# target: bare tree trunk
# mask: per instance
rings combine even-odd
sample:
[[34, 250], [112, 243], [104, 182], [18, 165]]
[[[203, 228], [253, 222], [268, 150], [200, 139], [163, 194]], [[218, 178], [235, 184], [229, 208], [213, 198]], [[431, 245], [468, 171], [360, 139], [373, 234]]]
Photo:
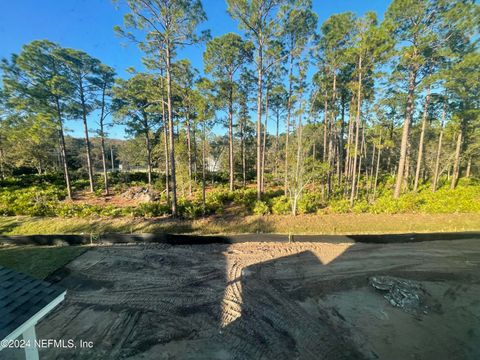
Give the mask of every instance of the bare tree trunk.
[[164, 140], [165, 164], [165, 188], [166, 194], [167, 204], [170, 204], [170, 195], [169, 172], [169, 159], [168, 136], [168, 125], [165, 108], [164, 88], [164, 84], [163, 69], [161, 72], [161, 103], [163, 124]]
[[367, 196], [368, 198], [371, 188], [372, 188], [373, 174], [375, 166], [376, 147], [374, 141], [372, 144], [372, 154], [370, 170], [369, 174], [366, 170], [368, 183], [367, 192]]
[[274, 173], [276, 178], [278, 176], [278, 172], [279, 146], [278, 147], [279, 143], [279, 111], [277, 111], [276, 114], [276, 129], [275, 144], [274, 149], [275, 147], [275, 168]]
[[5, 179], [5, 175], [4, 160], [4, 153], [3, 148], [0, 147], [0, 177], [3, 181]]
[[402, 136], [400, 154], [400, 158], [397, 170], [397, 176], [394, 193], [394, 198], [399, 198], [402, 189], [404, 177], [406, 160], [407, 155], [409, 135], [410, 126], [414, 103], [414, 95], [416, 83], [417, 69], [416, 67], [412, 67], [410, 72], [409, 87], [405, 117]]
[[411, 149], [411, 145], [409, 140], [407, 147], [407, 151], [405, 163], [404, 180], [404, 181], [403, 185], [405, 190], [408, 191], [409, 189], [409, 183], [410, 169]]
[[262, 149], [261, 144], [262, 135], [261, 137], [262, 115], [262, 100], [263, 88], [263, 49], [260, 45], [258, 52], [258, 80], [257, 87], [258, 85], [257, 94], [257, 141], [256, 145], [257, 149], [257, 158], [256, 163], [257, 167], [256, 171], [257, 179], [257, 200], [260, 200], [262, 192], [261, 184], [262, 162], [261, 163], [262, 155]]
[[197, 126], [194, 119], [192, 126], [192, 132], [191, 130], [192, 136], [192, 141], [193, 165], [193, 177], [195, 184], [197, 180], [198, 165], [197, 164], [197, 147], [196, 134]]
[[422, 120], [422, 125], [419, 143], [418, 153], [417, 160], [415, 176], [414, 185], [413, 191], [417, 191], [418, 187], [421, 167], [423, 155], [424, 141], [427, 119], [427, 113], [430, 97], [430, 88], [428, 86], [425, 100], [424, 105]]
[[463, 129], [461, 128], [458, 135], [457, 140], [453, 170], [451, 182], [450, 187], [452, 190], [456, 188], [458, 182], [460, 170], [461, 149], [462, 145], [463, 135]]
[[375, 201], [377, 188], [379, 171], [380, 166], [381, 150], [381, 145], [382, 141], [381, 137], [380, 137], [378, 153], [377, 157], [377, 161], [375, 177], [374, 183], [373, 194], [373, 201], [374, 199]]
[[94, 193], [94, 183], [92, 163], [91, 156], [91, 150], [90, 145], [88, 128], [87, 119], [87, 114], [84, 94], [82, 81], [80, 78], [79, 88], [80, 94], [80, 98], [82, 110], [82, 118], [84, 127], [85, 139], [85, 146], [87, 158], [87, 170], [89, 178], [90, 188], [90, 192]]
[[72, 200], [72, 191], [68, 167], [68, 163], [66, 149], [62, 117], [59, 100], [60, 99], [56, 98], [56, 104], [58, 119], [59, 132], [61, 152], [62, 161], [63, 161], [64, 174], [66, 183], [67, 191], [67, 195], [68, 199]]
[[230, 191], [234, 191], [234, 160], [233, 127], [233, 74], [230, 74], [230, 81], [229, 96], [228, 100], [229, 102], [228, 109], [229, 107], [228, 113], [229, 121], [228, 125], [229, 129], [228, 128], [229, 134], [229, 187]]
[[360, 125], [361, 99], [362, 77], [362, 58], [360, 55], [358, 65], [358, 81], [357, 104], [357, 108], [355, 124], [356, 125], [355, 140], [355, 146], [353, 163], [352, 176], [352, 185], [350, 197], [350, 206], [353, 206], [355, 197], [356, 183], [357, 160], [358, 156], [358, 148]]
[[115, 170], [114, 158], [114, 154], [112, 145], [110, 145], [110, 153], [111, 167], [113, 173]]
[[241, 146], [242, 167], [242, 171], [243, 187], [246, 187], [246, 163], [245, 144], [245, 123], [244, 125], [245, 120], [242, 120], [240, 124], [241, 142], [240, 146]]
[[268, 81], [267, 83], [265, 101], [265, 120], [263, 132], [262, 154], [262, 162], [261, 183], [261, 188], [263, 193], [265, 190], [265, 181], [264, 177], [265, 173], [265, 169], [266, 147], [267, 126], [268, 122], [268, 111], [269, 113], [268, 104], [269, 96]]
[[347, 139], [346, 156], [346, 162], [344, 172], [344, 176], [348, 181], [348, 177], [350, 172], [350, 156], [351, 158], [350, 149], [352, 141], [353, 125], [352, 116], [352, 112], [350, 109], [349, 114], [349, 122]]
[[357, 176], [356, 186], [355, 191], [355, 199], [359, 198], [358, 197], [359, 187], [361, 175], [362, 165], [362, 159], [365, 157], [366, 160], [366, 152], [365, 143], [364, 130], [365, 128], [363, 124], [362, 127], [362, 136], [360, 152], [359, 160], [358, 173], [353, 176]]
[[342, 182], [342, 178], [344, 165], [345, 161], [344, 160], [344, 144], [345, 122], [345, 100], [343, 95], [342, 97], [341, 104], [342, 108], [341, 112], [341, 116], [340, 133], [338, 141], [338, 185], [341, 186]]
[[[148, 185], [152, 185], [152, 171], [151, 152], [151, 141], [148, 127], [146, 127], [145, 130], [145, 138], [147, 154], [147, 167], [148, 181]], [[146, 120], [146, 115], [144, 114], [145, 122]]]
[[288, 93], [287, 106], [286, 127], [285, 150], [285, 162], [284, 166], [285, 170], [284, 177], [284, 195], [287, 196], [288, 182], [288, 174], [289, 170], [288, 165], [288, 155], [289, 139], [290, 125], [292, 105], [292, 100], [293, 78], [292, 80], [293, 72], [293, 56], [294, 55], [290, 54], [289, 65], [289, 82]]
[[437, 190], [439, 177], [439, 173], [440, 159], [442, 148], [442, 144], [444, 129], [444, 124], [446, 113], [446, 107], [445, 105], [442, 113], [442, 117], [441, 126], [438, 142], [438, 144], [436, 158], [434, 174], [433, 180], [432, 191], [434, 192]]
[[171, 44], [167, 43], [166, 50], [166, 64], [167, 86], [167, 105], [168, 113], [169, 135], [170, 154], [171, 170], [172, 196], [171, 209], [172, 207], [172, 216], [176, 217], [177, 213], [177, 204], [176, 181], [175, 152], [174, 149], [174, 129], [172, 109], [172, 93], [171, 70], [171, 62], [170, 45]]
[[105, 113], [105, 103], [106, 87], [105, 83], [102, 89], [101, 111], [99, 124], [100, 126], [100, 133], [101, 147], [102, 165], [103, 169], [104, 187], [105, 195], [109, 195], [109, 189], [108, 178], [106, 158], [105, 141], [104, 123]]
[[167, 203], [170, 204], [170, 196], [169, 171], [169, 158], [168, 137], [168, 125], [165, 121], [163, 128], [164, 134], [164, 142], [165, 162], [165, 189], [166, 193]]
[[206, 213], [206, 171], [205, 167], [206, 159], [206, 127], [205, 120], [202, 124], [203, 130], [202, 152], [202, 203], [203, 215], [207, 214]]
[[292, 208], [292, 212], [293, 216], [297, 216], [297, 204], [301, 189], [304, 185], [299, 182], [300, 172], [300, 167], [302, 148], [302, 119], [300, 114], [299, 121], [297, 132], [297, 151], [296, 160], [295, 179], [294, 200]]
[[186, 121], [187, 139], [187, 148], [188, 166], [188, 170], [189, 180], [188, 184], [189, 192], [189, 196], [193, 195], [192, 194], [192, 152], [191, 139], [190, 122], [189, 115], [189, 111], [187, 111]]
[[328, 142], [328, 158], [327, 160], [329, 168], [328, 167], [327, 184], [327, 197], [329, 197], [331, 193], [332, 187], [332, 170], [334, 163], [334, 148], [335, 144], [334, 143], [336, 136], [335, 112], [336, 92], [336, 69], [333, 69], [333, 76], [332, 99], [332, 108], [331, 115], [330, 130], [329, 134], [330, 134]]
[[353, 96], [352, 96], [349, 109], [349, 126], [347, 144], [346, 157], [346, 161], [345, 172], [344, 176], [346, 180], [345, 182], [344, 193], [345, 197], [348, 193], [349, 187], [349, 183], [351, 180], [351, 172], [353, 165], [351, 150], [352, 145], [354, 136], [354, 128], [355, 124], [352, 110], [354, 106], [355, 101]]
[[329, 128], [328, 121], [328, 94], [329, 93], [325, 92], [324, 109], [323, 134], [323, 148], [322, 161], [325, 162], [327, 161], [327, 152], [328, 132], [328, 126]]
[[465, 175], [466, 178], [470, 178], [471, 174], [472, 157], [470, 155], [467, 162], [466, 174]]

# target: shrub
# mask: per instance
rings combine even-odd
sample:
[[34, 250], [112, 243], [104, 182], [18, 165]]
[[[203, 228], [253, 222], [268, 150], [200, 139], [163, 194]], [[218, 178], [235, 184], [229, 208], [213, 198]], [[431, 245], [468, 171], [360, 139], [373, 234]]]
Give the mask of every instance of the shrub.
[[348, 213], [350, 210], [350, 204], [348, 200], [344, 199], [340, 199], [338, 200], [334, 200], [330, 203], [328, 208], [331, 212], [336, 213]]
[[163, 216], [170, 213], [170, 209], [166, 203], [162, 203], [157, 201], [154, 202], [142, 203], [136, 207], [132, 208], [132, 212], [133, 216], [136, 216], [150, 218], [154, 217]]
[[291, 213], [291, 207], [290, 200], [286, 197], [284, 195], [271, 199], [271, 204], [272, 212], [273, 214], [282, 215]]
[[252, 211], [254, 207], [257, 200], [257, 193], [255, 189], [238, 189], [240, 190], [235, 190], [233, 194], [233, 202], [234, 204], [243, 206], [246, 210], [251, 211]]
[[180, 199], [177, 204], [178, 212], [183, 217], [191, 219], [202, 216], [203, 212], [203, 207], [202, 203], [198, 201], [194, 201], [186, 199]]
[[298, 211], [301, 214], [313, 213], [317, 212], [317, 210], [324, 207], [324, 205], [321, 198], [321, 195], [316, 193], [305, 193], [299, 200], [297, 205]]
[[254, 206], [253, 209], [253, 213], [256, 215], [267, 215], [270, 213], [268, 205], [265, 202], [261, 201], [256, 201]]

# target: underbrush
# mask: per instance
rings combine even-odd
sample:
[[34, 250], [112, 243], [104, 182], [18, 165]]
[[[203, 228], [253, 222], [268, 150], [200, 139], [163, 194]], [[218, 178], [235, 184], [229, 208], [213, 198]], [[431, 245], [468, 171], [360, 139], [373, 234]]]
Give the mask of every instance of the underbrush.
[[[380, 184], [377, 199], [367, 198], [362, 193], [352, 208], [349, 201], [343, 198], [343, 193], [333, 194], [329, 201], [323, 198], [320, 191], [305, 191], [298, 201], [297, 210], [299, 214], [321, 214], [362, 213], [385, 214], [420, 213], [432, 214], [449, 213], [480, 213], [480, 184], [475, 180], [462, 180], [454, 191], [446, 185], [433, 193], [427, 185], [416, 192], [405, 193], [398, 199], [393, 198], [389, 185]], [[18, 215], [73, 218], [102, 217], [137, 217], [152, 218], [170, 215], [171, 210], [164, 197], [160, 200], [127, 207], [116, 207], [112, 205], [96, 205], [65, 202], [66, 192], [61, 184], [56, 183], [60, 179], [52, 177], [49, 181], [40, 181], [35, 178], [27, 180], [24, 185], [17, 179], [2, 180], [0, 192], [0, 216], [14, 216]], [[251, 215], [287, 215], [292, 213], [291, 199], [283, 194], [283, 190], [267, 190], [258, 201], [256, 189], [249, 188], [232, 191], [219, 187], [207, 192], [204, 208], [201, 192], [196, 192], [192, 198], [179, 198], [177, 211], [180, 216], [187, 219], [193, 219], [208, 215], [216, 215], [221, 216], [226, 214], [242, 216]], [[88, 182], [76, 181], [75, 185], [76, 189], [88, 186]]]

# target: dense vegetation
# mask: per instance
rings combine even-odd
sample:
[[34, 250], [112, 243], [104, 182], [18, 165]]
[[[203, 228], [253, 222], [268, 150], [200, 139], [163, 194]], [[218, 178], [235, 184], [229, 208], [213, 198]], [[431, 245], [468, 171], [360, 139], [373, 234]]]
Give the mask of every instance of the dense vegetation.
[[[210, 38], [209, 32], [196, 30], [207, 18], [199, 1], [126, 0], [129, 10], [123, 27], [115, 27], [116, 33], [139, 45], [144, 54], [145, 72], [134, 71], [129, 79], [116, 78], [115, 70], [88, 54], [44, 40], [26, 44], [20, 53], [2, 61], [0, 96], [0, 214], [7, 215], [78, 217], [97, 216], [137, 216], [152, 217], [170, 215], [192, 218], [234, 211], [237, 215], [354, 213], [429, 213], [480, 212], [480, 186], [478, 182], [480, 150], [480, 55], [478, 51], [479, 4], [466, 0], [393, 0], [381, 22], [373, 11], [360, 17], [352, 13], [334, 14], [319, 26], [309, 0], [227, 0], [229, 14], [238, 22], [242, 33]], [[67, 201], [81, 193], [99, 197], [121, 193], [131, 186], [144, 184], [162, 193], [159, 200], [132, 206], [99, 205]], [[180, 48], [192, 43], [205, 43], [203, 74], [186, 59], [175, 59]], [[76, 139], [65, 134], [65, 120], [82, 120], [85, 139]], [[117, 141], [108, 137], [109, 127], [124, 124], [131, 138]], [[212, 130], [218, 123], [226, 127], [225, 136]], [[138, 174], [129, 169], [143, 169]]]

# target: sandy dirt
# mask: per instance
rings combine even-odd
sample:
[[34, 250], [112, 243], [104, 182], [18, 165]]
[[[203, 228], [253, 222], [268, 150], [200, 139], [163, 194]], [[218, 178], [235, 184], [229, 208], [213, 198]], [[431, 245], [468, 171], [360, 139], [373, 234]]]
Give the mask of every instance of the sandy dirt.
[[[403, 244], [319, 243], [251, 243], [172, 246], [168, 245], [118, 246], [95, 248], [82, 255], [67, 266], [67, 275], [58, 283], [68, 289], [67, 300], [37, 326], [38, 338], [68, 339], [94, 341], [93, 349], [44, 349], [40, 354], [43, 359], [347, 359], [480, 359], [480, 240], [454, 240]], [[425, 289], [426, 312], [413, 315], [389, 304], [383, 294], [369, 284], [369, 276], [388, 275], [416, 281]]]

